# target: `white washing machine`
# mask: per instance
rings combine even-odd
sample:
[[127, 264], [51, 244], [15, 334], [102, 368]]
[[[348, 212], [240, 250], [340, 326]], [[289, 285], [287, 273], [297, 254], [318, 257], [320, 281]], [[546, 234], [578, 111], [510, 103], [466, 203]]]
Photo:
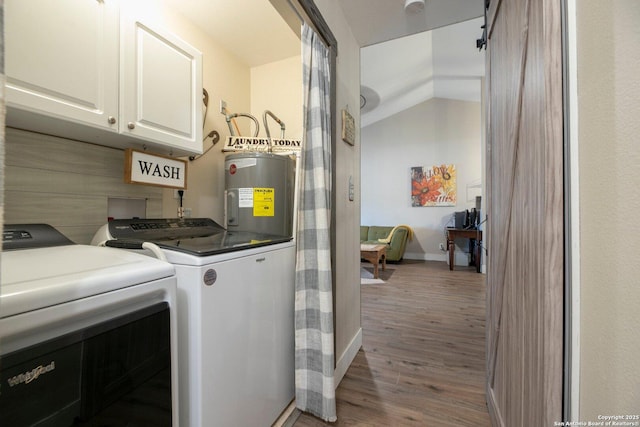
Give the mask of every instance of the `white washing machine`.
[[180, 383], [180, 404], [181, 426], [200, 427], [249, 427], [270, 426], [295, 397], [294, 372], [294, 308], [295, 244], [290, 237], [260, 233], [227, 231], [212, 220], [206, 219], [164, 219], [114, 220], [103, 226], [94, 238], [92, 244], [109, 244], [131, 249], [140, 248], [140, 241], [154, 242], [175, 267], [178, 280]]
[[42, 224], [4, 225], [1, 265], [0, 300], [0, 426], [123, 425], [152, 426], [178, 426], [178, 372], [175, 269], [171, 264], [149, 257], [116, 249], [74, 244], [52, 227]]

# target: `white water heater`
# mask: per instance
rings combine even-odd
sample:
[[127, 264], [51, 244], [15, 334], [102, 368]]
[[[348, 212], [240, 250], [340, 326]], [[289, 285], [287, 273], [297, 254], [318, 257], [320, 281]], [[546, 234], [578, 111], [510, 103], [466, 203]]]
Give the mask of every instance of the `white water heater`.
[[294, 199], [295, 169], [295, 160], [289, 156], [277, 155], [269, 153], [248, 152], [229, 154], [225, 160], [225, 223], [228, 231], [249, 231], [288, 236], [292, 236]]

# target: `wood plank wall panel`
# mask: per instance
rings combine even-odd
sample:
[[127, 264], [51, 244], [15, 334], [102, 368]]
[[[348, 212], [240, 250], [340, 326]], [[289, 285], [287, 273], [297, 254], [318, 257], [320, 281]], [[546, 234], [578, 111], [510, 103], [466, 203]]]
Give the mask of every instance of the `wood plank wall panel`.
[[124, 184], [124, 151], [11, 128], [6, 128], [5, 207], [5, 223], [40, 222], [51, 224], [76, 243], [89, 243], [95, 232], [107, 219], [107, 201], [109, 197], [147, 199], [147, 217], [160, 217], [162, 212], [162, 189], [148, 186]]
[[487, 311], [487, 398], [493, 423], [500, 426], [549, 425], [561, 420], [562, 400], [562, 312], [563, 188], [560, 9], [559, 3], [554, 1], [505, 0], [492, 3], [489, 13], [490, 32], [487, 67], [489, 99], [487, 151], [488, 166], [489, 236]]

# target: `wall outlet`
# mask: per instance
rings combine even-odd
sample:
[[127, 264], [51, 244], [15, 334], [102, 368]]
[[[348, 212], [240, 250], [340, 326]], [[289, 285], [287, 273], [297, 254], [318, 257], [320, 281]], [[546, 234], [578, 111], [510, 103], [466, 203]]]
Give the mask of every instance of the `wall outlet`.
[[439, 243], [439, 249], [442, 251], [446, 251], [445, 247], [443, 243]]
[[192, 208], [178, 207], [177, 212], [178, 219], [179, 218], [190, 218], [192, 215]]

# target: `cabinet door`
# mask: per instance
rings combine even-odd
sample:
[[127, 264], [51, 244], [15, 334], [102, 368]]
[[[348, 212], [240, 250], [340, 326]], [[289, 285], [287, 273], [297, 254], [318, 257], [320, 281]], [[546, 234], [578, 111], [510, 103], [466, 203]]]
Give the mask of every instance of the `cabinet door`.
[[118, 99], [118, 65], [119, 47], [117, 9], [109, 0], [5, 0], [5, 24], [6, 98], [9, 109], [9, 118], [22, 112], [35, 112], [117, 131], [117, 122], [109, 123], [109, 116], [117, 119]]
[[120, 111], [121, 131], [135, 137], [155, 142], [168, 147], [198, 153], [202, 153], [202, 56], [200, 52], [177, 37], [163, 30], [149, 26], [139, 20], [124, 14], [121, 23], [122, 38]]

